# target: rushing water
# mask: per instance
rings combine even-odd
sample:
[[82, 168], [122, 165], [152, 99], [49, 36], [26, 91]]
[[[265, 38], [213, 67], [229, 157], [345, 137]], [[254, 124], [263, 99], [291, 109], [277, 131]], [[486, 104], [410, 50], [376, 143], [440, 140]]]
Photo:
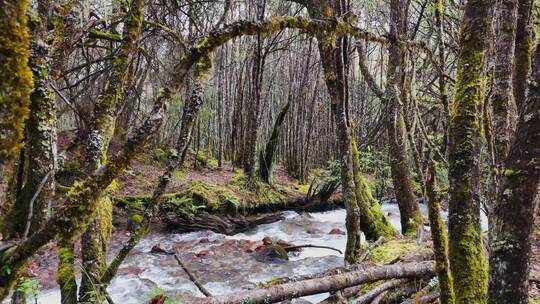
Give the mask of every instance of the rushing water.
[[[199, 278], [213, 295], [241, 292], [256, 287], [259, 283], [282, 277], [299, 276], [317, 273], [343, 265], [343, 255], [333, 250], [314, 248], [305, 248], [299, 254], [290, 256], [289, 261], [271, 262], [258, 260], [251, 249], [261, 245], [261, 241], [265, 236], [297, 245], [306, 244], [329, 246], [343, 251], [346, 243], [346, 235], [328, 233], [335, 228], [345, 232], [345, 210], [341, 209], [327, 212], [298, 214], [292, 211], [284, 213], [285, 219], [274, 223], [262, 225], [244, 233], [228, 236], [208, 231], [201, 231], [184, 234], [153, 233], [148, 235], [133, 251], [122, 266], [118, 274], [107, 290], [116, 303], [131, 304], [145, 303], [155, 294], [164, 292], [173, 300], [189, 300], [189, 298], [203, 296], [191, 281], [172, 255], [150, 253], [151, 248], [158, 243], [165, 250], [178, 252], [181, 258]], [[399, 212], [396, 204], [383, 204], [382, 208], [388, 215], [389, 219], [396, 229], [400, 229]], [[60, 303], [59, 291], [55, 289], [41, 293], [39, 303], [48, 304]], [[327, 297], [327, 293], [304, 298], [315, 303]], [[420, 205], [423, 213], [427, 213], [425, 205]], [[447, 213], [443, 212], [442, 216], [446, 219]], [[484, 216], [484, 230], [486, 220]]]

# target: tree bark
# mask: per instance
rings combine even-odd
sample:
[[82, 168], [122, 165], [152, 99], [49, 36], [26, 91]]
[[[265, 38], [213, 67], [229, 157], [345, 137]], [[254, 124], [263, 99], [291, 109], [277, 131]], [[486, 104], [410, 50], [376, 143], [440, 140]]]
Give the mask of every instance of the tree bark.
[[[85, 145], [86, 149], [86, 161], [84, 168], [92, 172], [98, 170], [107, 159], [108, 147], [114, 133], [118, 112], [122, 107], [125, 89], [132, 82], [133, 66], [133, 60], [138, 52], [139, 40], [143, 25], [146, 2], [145, 0], [134, 0], [130, 5], [126, 18], [119, 52], [113, 63], [111, 75], [102, 93], [96, 100], [88, 138]], [[111, 220], [112, 206], [109, 198], [104, 198], [98, 205], [98, 215], [95, 220], [90, 223], [86, 232], [82, 235], [81, 244], [83, 274], [79, 291], [80, 301], [94, 303], [98, 303], [104, 301], [104, 295], [96, 287], [106, 264], [106, 250], [111, 231]]]
[[391, 174], [396, 198], [399, 206], [402, 230], [402, 234], [416, 234], [418, 230], [419, 225], [423, 225], [423, 220], [414, 194], [412, 188], [412, 181], [410, 171], [410, 163], [407, 148], [407, 131], [405, 125], [403, 109], [404, 100], [401, 100], [400, 87], [400, 79], [403, 75], [399, 72], [404, 59], [402, 47], [399, 40], [404, 38], [403, 34], [406, 32], [404, 20], [406, 11], [405, 2], [402, 0], [391, 0], [391, 12], [389, 58], [387, 67], [386, 100], [390, 110], [386, 120], [386, 124], [389, 146]]
[[519, 0], [518, 6], [515, 45], [515, 53], [513, 75], [513, 91], [516, 104], [519, 110], [525, 102], [527, 97], [527, 80], [531, 72], [532, 53], [534, 45], [533, 16], [532, 12], [533, 8], [533, 0]]
[[378, 240], [381, 237], [387, 237], [394, 236], [397, 232], [390, 223], [381, 209], [379, 204], [373, 196], [366, 181], [364, 179], [361, 174], [360, 168], [361, 168], [358, 148], [354, 139], [353, 138], [352, 145], [353, 171], [354, 175], [355, 191], [356, 200], [360, 211], [360, 228], [364, 234], [367, 240], [374, 241]]
[[453, 304], [455, 301], [453, 286], [453, 280], [449, 270], [448, 253], [447, 236], [445, 231], [445, 227], [440, 215], [440, 196], [436, 187], [436, 163], [432, 160], [428, 167], [428, 172], [426, 178], [426, 189], [428, 204], [428, 213], [430, 224], [431, 237], [433, 244], [433, 248], [435, 255], [437, 275], [439, 279], [440, 295], [441, 304]]
[[538, 201], [538, 192], [540, 180], [540, 53], [540, 46], [537, 46], [535, 53], [533, 74], [529, 83], [529, 93], [518, 123], [515, 138], [511, 146], [508, 157], [505, 162], [505, 170], [494, 211], [493, 222], [490, 226], [492, 230], [490, 242], [490, 266], [489, 303], [498, 304], [528, 303], [528, 279], [530, 266], [532, 234], [534, 227], [534, 218]]
[[503, 170], [502, 165], [508, 154], [510, 134], [511, 130], [510, 117], [514, 102], [512, 86], [512, 72], [514, 65], [514, 50], [516, 35], [516, 28], [518, 4], [518, 0], [503, 0], [498, 2], [497, 7], [497, 28], [495, 46], [495, 63], [493, 79], [493, 88], [491, 100], [493, 109], [493, 130], [497, 130], [494, 139], [494, 162], [495, 168], [499, 171]]
[[451, 272], [454, 279], [454, 287], [457, 304], [484, 304], [487, 299], [487, 266], [482, 241], [480, 221], [480, 201], [479, 188], [480, 174], [479, 170], [480, 152], [481, 109], [485, 87], [484, 85], [483, 68], [485, 60], [485, 55], [489, 42], [489, 30], [492, 19], [492, 7], [495, 1], [487, 0], [468, 0], [466, 4], [460, 32], [460, 51], [458, 59], [457, 77], [450, 129], [449, 170], [450, 194], [449, 205], [449, 253]]
[[[3, 9], [0, 12], [0, 107], [0, 172], [7, 172], [11, 160], [15, 158], [23, 144], [23, 136], [24, 122], [29, 114], [28, 110], [33, 81], [31, 71], [27, 64], [30, 54], [26, 15], [30, 5], [30, 1], [1, 0], [0, 5]], [[4, 182], [5, 174], [1, 174], [0, 179], [0, 185]]]
[[278, 142], [279, 136], [284, 119], [290, 107], [290, 99], [281, 110], [277, 117], [273, 127], [272, 133], [266, 145], [264, 153], [265, 154], [261, 154], [259, 165], [259, 174], [262, 180], [268, 184], [272, 184], [273, 169], [274, 165], [275, 154], [278, 146]]

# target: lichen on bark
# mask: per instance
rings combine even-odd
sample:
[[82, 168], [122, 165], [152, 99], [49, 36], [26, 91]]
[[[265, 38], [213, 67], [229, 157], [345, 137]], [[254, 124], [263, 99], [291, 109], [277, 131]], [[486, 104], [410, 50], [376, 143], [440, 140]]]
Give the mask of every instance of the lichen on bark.
[[449, 252], [451, 271], [454, 281], [454, 287], [457, 304], [485, 304], [487, 299], [487, 264], [482, 242], [482, 233], [480, 225], [480, 202], [479, 188], [480, 174], [479, 170], [481, 118], [481, 108], [485, 86], [484, 82], [483, 69], [489, 36], [488, 31], [492, 18], [492, 10], [493, 0], [470, 0], [466, 3], [460, 36], [460, 51], [458, 59], [457, 76], [454, 101], [452, 107], [450, 129], [449, 166], [450, 195], [449, 206], [449, 233], [450, 237]]

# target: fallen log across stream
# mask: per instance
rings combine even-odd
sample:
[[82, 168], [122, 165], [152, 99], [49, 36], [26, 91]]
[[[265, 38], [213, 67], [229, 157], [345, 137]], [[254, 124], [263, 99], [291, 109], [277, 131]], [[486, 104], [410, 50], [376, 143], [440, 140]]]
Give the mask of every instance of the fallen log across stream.
[[424, 261], [422, 262], [403, 263], [392, 265], [384, 265], [371, 267], [361, 270], [338, 274], [331, 275], [324, 277], [299, 281], [273, 286], [266, 289], [258, 289], [235, 294], [210, 297], [191, 301], [190, 303], [197, 304], [245, 304], [243, 303], [262, 304], [275, 303], [299, 297], [340, 290], [349, 287], [380, 280], [406, 278], [426, 277], [435, 275], [435, 261]]
[[249, 230], [259, 225], [271, 223], [285, 219], [281, 214], [261, 215], [252, 215], [248, 216], [221, 214], [212, 214], [203, 210], [192, 217], [187, 217], [174, 213], [170, 212], [164, 217], [164, 221], [167, 225], [169, 229], [179, 232], [188, 232], [202, 230], [212, 230], [212, 231], [228, 235], [232, 235]]

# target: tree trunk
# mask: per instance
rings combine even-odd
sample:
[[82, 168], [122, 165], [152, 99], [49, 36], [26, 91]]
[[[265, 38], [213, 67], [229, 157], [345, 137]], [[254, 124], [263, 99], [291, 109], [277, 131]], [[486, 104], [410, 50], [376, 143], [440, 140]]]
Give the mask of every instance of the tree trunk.
[[436, 269], [439, 280], [440, 296], [441, 304], [452, 304], [455, 302], [455, 298], [453, 288], [453, 281], [450, 272], [447, 251], [448, 253], [447, 236], [445, 230], [445, 226], [440, 215], [440, 196], [436, 184], [436, 163], [431, 161], [428, 168], [428, 172], [426, 178], [426, 188], [428, 204], [428, 214], [429, 216], [431, 236], [433, 244], [433, 248], [435, 255], [436, 265]]
[[[31, 1], [0, 0], [1, 9], [0, 14], [0, 140], [0, 172], [8, 172], [9, 164], [17, 155], [23, 144], [23, 136], [24, 122], [28, 115], [28, 110], [33, 81], [31, 71], [27, 64], [30, 54], [29, 47], [29, 36], [27, 30], [27, 12]], [[6, 174], [1, 174], [0, 179], [0, 185], [3, 184]]]
[[505, 162], [505, 170], [494, 211], [493, 222], [490, 226], [492, 230], [490, 242], [490, 266], [489, 303], [498, 304], [528, 303], [528, 279], [530, 267], [532, 234], [534, 227], [534, 219], [538, 198], [538, 188], [540, 180], [540, 53], [540, 46], [536, 47], [532, 79], [529, 83], [529, 89], [528, 98], [522, 109], [516, 132], [515, 138], [511, 146], [508, 157]]
[[512, 87], [512, 72], [514, 65], [514, 49], [516, 33], [516, 25], [518, 5], [517, 0], [503, 0], [498, 2], [497, 7], [497, 23], [495, 49], [495, 63], [493, 79], [493, 88], [491, 100], [493, 109], [493, 130], [497, 130], [494, 139], [494, 151], [495, 157], [494, 162], [496, 170], [503, 171], [502, 164], [507, 156], [509, 147], [510, 129], [510, 116], [512, 107], [514, 103]]
[[519, 0], [518, 6], [515, 45], [515, 53], [513, 75], [513, 88], [514, 96], [518, 109], [524, 104], [527, 97], [527, 80], [531, 72], [531, 62], [534, 39], [533, 24], [533, 0]]
[[58, 252], [58, 264], [57, 275], [56, 280], [60, 287], [61, 297], [61, 304], [78, 304], [77, 295], [77, 284], [75, 275], [74, 258], [74, 246], [73, 242], [62, 238], [58, 243], [59, 247]]
[[[251, 187], [254, 185], [256, 177], [257, 142], [258, 139], [262, 89], [262, 85], [264, 70], [265, 56], [262, 49], [263, 38], [261, 35], [257, 35], [256, 40], [256, 44], [252, 60], [252, 69], [251, 74], [252, 80], [250, 89], [251, 103], [249, 106], [247, 124], [246, 157], [244, 160], [244, 169], [246, 180], [246, 186]], [[265, 12], [266, 0], [258, 0], [256, 4], [257, 8], [257, 20], [263, 20]]]
[[400, 75], [400, 67], [403, 63], [403, 54], [398, 40], [404, 38], [405, 28], [404, 20], [406, 8], [404, 0], [391, 0], [391, 12], [390, 35], [389, 57], [387, 69], [386, 100], [390, 110], [386, 120], [386, 124], [389, 146], [391, 174], [395, 192], [396, 199], [398, 203], [400, 211], [402, 234], [415, 234], [418, 230], [419, 225], [423, 225], [423, 220], [414, 194], [412, 188], [412, 183], [410, 171], [410, 163], [407, 150], [407, 131], [405, 127], [405, 123], [403, 109], [403, 104], [404, 100], [401, 100], [399, 91]]
[[50, 198], [54, 195], [55, 184], [54, 179], [54, 173], [57, 163], [57, 147], [55, 95], [51, 88], [49, 76], [53, 73], [48, 63], [50, 56], [50, 47], [48, 43], [49, 37], [46, 26], [49, 21], [49, 2], [38, 1], [38, 12], [32, 34], [32, 42], [30, 46], [32, 52], [29, 63], [32, 70], [34, 82], [34, 89], [30, 97], [30, 115], [26, 125], [26, 132], [28, 137], [27, 148], [28, 166], [25, 185], [18, 197], [14, 208], [13, 225], [11, 233], [24, 237], [38, 229], [46, 216]]
[[381, 237], [388, 237], [396, 235], [396, 231], [387, 219], [378, 202], [374, 199], [366, 182], [362, 177], [360, 167], [361, 169], [359, 152], [355, 141], [353, 138], [352, 145], [352, 150], [353, 168], [356, 200], [360, 211], [360, 228], [365, 235], [366, 239], [371, 241], [375, 241]]
[[[107, 158], [109, 144], [114, 134], [118, 109], [122, 108], [122, 104], [125, 89], [132, 80], [133, 68], [133, 60], [138, 52], [140, 34], [142, 30], [146, 0], [134, 0], [131, 4], [127, 14], [119, 53], [113, 63], [111, 77], [108, 81], [102, 94], [97, 98], [91, 123], [90, 133], [86, 143], [86, 161], [84, 168], [90, 172], [94, 172], [100, 168]], [[98, 215], [95, 220], [91, 222], [86, 231], [82, 236], [81, 245], [83, 274], [79, 291], [80, 301], [94, 303], [98, 303], [104, 300], [102, 293], [96, 287], [99, 283], [99, 279], [106, 263], [106, 250], [112, 227], [111, 220], [112, 206], [109, 198], [104, 198], [98, 205]]]
[[259, 174], [262, 180], [268, 184], [272, 184], [273, 169], [275, 156], [275, 153], [277, 149], [279, 136], [284, 119], [290, 107], [290, 99], [286, 104], [281, 110], [277, 117], [273, 127], [272, 133], [266, 145], [264, 155], [261, 151], [261, 155], [259, 163]]
[[489, 30], [492, 19], [492, 7], [495, 1], [487, 0], [468, 0], [466, 5], [461, 27], [457, 76], [450, 128], [449, 179], [450, 184], [449, 193], [450, 197], [449, 202], [449, 253], [451, 272], [454, 279], [454, 287], [457, 304], [485, 304], [487, 299], [487, 268], [482, 241], [480, 221], [479, 168], [480, 154], [481, 106], [483, 101], [484, 87], [483, 69], [485, 56], [489, 41]]

